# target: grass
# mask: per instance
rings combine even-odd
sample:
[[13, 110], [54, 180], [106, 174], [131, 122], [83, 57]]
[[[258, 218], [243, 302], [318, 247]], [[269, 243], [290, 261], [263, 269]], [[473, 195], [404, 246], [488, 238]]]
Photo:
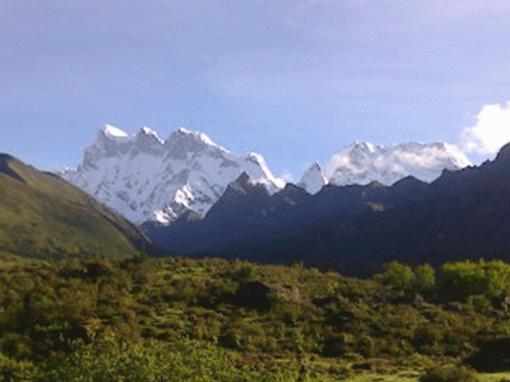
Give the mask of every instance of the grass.
[[405, 372], [399, 372], [398, 374], [392, 375], [378, 373], [372, 372], [365, 372], [359, 373], [353, 376], [346, 378], [345, 381], [354, 382], [417, 382], [421, 373], [412, 370]]
[[482, 373], [478, 374], [478, 376], [480, 380], [480, 382], [497, 382], [510, 380], [510, 372], [506, 372], [500, 373], [502, 372], [498, 373]]
[[142, 248], [145, 241], [141, 235], [131, 223], [113, 213], [80, 190], [57, 176], [43, 173], [12, 158], [3, 163], [7, 167], [0, 175], [0, 253], [11, 256], [53, 259], [70, 256], [89, 256], [124, 257], [133, 255]]
[[[418, 382], [423, 372], [423, 368], [418, 369], [397, 370], [386, 373], [379, 373], [370, 371], [362, 372], [356, 374], [348, 377], [344, 380], [347, 382]], [[478, 373], [477, 376], [480, 382], [497, 382], [510, 380], [510, 372], [506, 372], [504, 373]]]

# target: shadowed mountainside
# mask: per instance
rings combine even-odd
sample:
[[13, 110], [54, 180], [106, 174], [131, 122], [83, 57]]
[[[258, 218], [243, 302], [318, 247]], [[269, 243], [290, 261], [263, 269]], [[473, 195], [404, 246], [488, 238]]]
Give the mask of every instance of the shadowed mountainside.
[[257, 185], [252, 185], [245, 174], [230, 185], [218, 202], [213, 206], [203, 220], [181, 219], [168, 227], [144, 226], [154, 243], [176, 254], [212, 254], [230, 257], [239, 257], [262, 262], [290, 262], [301, 261], [318, 266], [342, 268], [346, 271], [360, 272], [359, 265], [368, 272], [393, 259], [417, 263], [427, 261], [435, 264], [467, 257], [503, 258], [510, 261], [510, 144], [503, 147], [494, 161], [456, 171], [445, 171], [437, 180], [429, 184], [407, 177], [389, 187], [374, 182], [366, 186], [355, 185], [342, 187], [327, 185], [314, 196], [291, 184], [282, 191], [271, 196]]

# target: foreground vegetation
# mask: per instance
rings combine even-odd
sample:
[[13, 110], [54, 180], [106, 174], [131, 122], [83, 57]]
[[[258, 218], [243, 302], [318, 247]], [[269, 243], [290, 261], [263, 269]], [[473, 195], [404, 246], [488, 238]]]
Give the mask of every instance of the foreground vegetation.
[[[334, 272], [322, 273], [315, 269], [305, 269], [299, 264], [292, 266], [263, 266], [241, 261], [176, 258], [149, 261], [141, 255], [125, 261], [93, 260], [71, 260], [56, 262], [12, 262], [0, 269], [0, 380], [14, 381], [281, 381], [390, 380], [416, 380], [421, 374], [423, 382], [446, 381], [472, 381], [476, 374], [468, 368], [440, 369], [441, 365], [459, 365], [467, 360], [484, 360], [477, 350], [484, 342], [503, 341], [510, 335], [510, 317], [505, 299], [510, 289], [510, 266], [501, 262], [467, 262], [447, 264], [437, 271], [425, 264], [414, 269], [399, 263], [388, 263], [385, 273], [366, 280], [346, 278]], [[502, 363], [492, 365], [495, 370], [504, 371], [509, 365]]]

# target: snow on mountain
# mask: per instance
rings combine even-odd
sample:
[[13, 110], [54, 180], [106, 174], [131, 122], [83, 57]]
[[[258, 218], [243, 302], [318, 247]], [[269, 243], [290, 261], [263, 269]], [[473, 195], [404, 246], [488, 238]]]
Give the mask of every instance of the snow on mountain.
[[123, 131], [113, 126], [106, 124], [105, 124], [103, 128], [103, 134], [112, 139], [121, 139], [119, 140], [125, 139], [129, 137], [129, 135]]
[[315, 164], [304, 174], [300, 183], [309, 193], [315, 193], [320, 189], [319, 185], [323, 177], [325, 182], [340, 186], [351, 184], [365, 185], [377, 181], [385, 185], [390, 185], [403, 178], [411, 175], [423, 181], [430, 182], [439, 177], [444, 169], [455, 170], [471, 165], [470, 161], [456, 146], [441, 142], [426, 144], [412, 142], [388, 146], [375, 145], [367, 142], [355, 142], [336, 153], [325, 166], [323, 171]]
[[328, 183], [328, 182], [319, 163], [315, 161], [311, 166], [303, 175], [301, 181], [297, 184], [311, 194], [317, 193], [322, 187]]
[[150, 220], [167, 224], [188, 211], [193, 211], [203, 216], [222, 194], [230, 182], [234, 181], [241, 173], [246, 172], [254, 182], [263, 184], [272, 195], [285, 186], [285, 182], [273, 176], [262, 156], [254, 153], [242, 154], [232, 153], [216, 144], [205, 134], [191, 131], [181, 128], [171, 133], [167, 140], [163, 140], [151, 129], [144, 127], [135, 135], [130, 135], [115, 127], [108, 125], [104, 125], [93, 144], [85, 149], [83, 163], [75, 169], [62, 171], [61, 176], [84, 190], [137, 224]]

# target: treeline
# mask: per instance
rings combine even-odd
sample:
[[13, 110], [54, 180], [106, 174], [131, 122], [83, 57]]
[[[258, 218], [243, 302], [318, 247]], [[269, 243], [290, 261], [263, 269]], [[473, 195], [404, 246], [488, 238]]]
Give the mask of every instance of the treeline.
[[492, 302], [499, 306], [508, 296], [510, 304], [510, 264], [499, 260], [486, 261], [481, 259], [475, 261], [468, 260], [456, 262], [446, 262], [437, 271], [427, 263], [414, 267], [394, 261], [384, 267], [383, 281], [403, 291], [425, 293], [439, 302], [444, 301], [458, 301], [462, 302], [473, 301], [487, 305]]
[[437, 270], [426, 264], [416, 267], [394, 262], [387, 264], [384, 273], [367, 280], [348, 278], [334, 272], [323, 272], [297, 264], [293, 266], [259, 265], [237, 260], [172, 258], [155, 261], [139, 256], [125, 261], [89, 260], [74, 260], [20, 264], [0, 268], [0, 380], [19, 381], [294, 381], [302, 380], [315, 381], [342, 380], [363, 370], [386, 374], [398, 373], [402, 369], [421, 369], [444, 363], [461, 363], [476, 352], [482, 342], [503, 340], [510, 335], [510, 318], [504, 302], [510, 288], [510, 266], [502, 262], [469, 261], [445, 264]]

